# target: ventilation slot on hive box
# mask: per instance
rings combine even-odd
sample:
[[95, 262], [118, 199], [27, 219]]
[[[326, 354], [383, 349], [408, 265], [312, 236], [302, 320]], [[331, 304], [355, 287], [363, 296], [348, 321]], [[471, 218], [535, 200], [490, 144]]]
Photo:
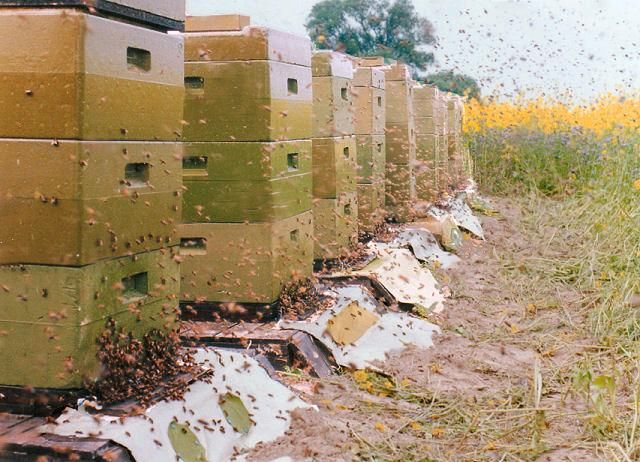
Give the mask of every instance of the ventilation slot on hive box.
[[145, 72], [149, 72], [151, 69], [151, 53], [147, 50], [142, 49], [133, 47], [127, 47], [127, 62], [129, 70], [137, 70]]

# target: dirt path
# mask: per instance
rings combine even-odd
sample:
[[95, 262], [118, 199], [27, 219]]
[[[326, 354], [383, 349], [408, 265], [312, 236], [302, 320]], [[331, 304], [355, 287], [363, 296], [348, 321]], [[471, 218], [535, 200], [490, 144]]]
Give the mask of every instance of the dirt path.
[[426, 350], [413, 349], [389, 358], [385, 366], [391, 378], [362, 373], [346, 374], [324, 381], [289, 378], [291, 383], [319, 408], [320, 412], [307, 411], [296, 414], [290, 433], [273, 444], [254, 450], [251, 460], [268, 461], [285, 455], [296, 461], [392, 460], [396, 461], [503, 460], [610, 460], [590, 442], [585, 429], [586, 414], [582, 399], [571, 391], [572, 378], [584, 352], [591, 348], [592, 340], [584, 326], [586, 313], [580, 306], [581, 295], [564, 286], [544, 284], [539, 275], [545, 256], [562, 250], [550, 248], [552, 229], [541, 229], [513, 202], [495, 199], [501, 217], [482, 217], [487, 242], [468, 240], [461, 254], [464, 262], [452, 270], [439, 272], [438, 279], [450, 288], [452, 296], [443, 315], [431, 320], [443, 328], [432, 349]]

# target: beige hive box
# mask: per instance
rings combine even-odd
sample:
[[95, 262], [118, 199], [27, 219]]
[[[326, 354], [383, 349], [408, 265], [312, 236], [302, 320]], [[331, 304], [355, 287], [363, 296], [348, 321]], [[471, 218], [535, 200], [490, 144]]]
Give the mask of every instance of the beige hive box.
[[185, 139], [189, 141], [274, 141], [311, 138], [312, 132], [312, 98], [311, 71], [309, 67], [273, 61], [248, 61], [244, 62], [185, 62]]
[[358, 194], [358, 227], [360, 232], [366, 232], [370, 233], [375, 231], [376, 227], [383, 223], [385, 218], [385, 181], [379, 181], [369, 184], [358, 184], [357, 188]]
[[407, 124], [400, 124], [388, 123], [386, 137], [386, 161], [391, 163], [400, 164], [408, 164], [416, 161], [416, 135], [413, 119]]
[[314, 226], [314, 256], [315, 260], [337, 258], [347, 253], [358, 237], [358, 207], [357, 192], [343, 193], [336, 199], [315, 199], [313, 204]]
[[250, 26], [250, 17], [248, 16], [231, 14], [231, 15], [197, 16], [190, 16], [186, 18], [185, 30], [189, 32], [208, 32], [215, 31], [219, 32], [226, 31], [240, 31], [246, 27]]
[[0, 229], [0, 264], [22, 263], [81, 266], [103, 259], [117, 257], [177, 244], [176, 226], [181, 220], [181, 168], [182, 146], [177, 143], [114, 142], [93, 142], [42, 140], [0, 140], [0, 170], [3, 180], [0, 184], [0, 215], [3, 225]]
[[57, 0], [3, 0], [0, 6], [21, 6], [29, 8], [36, 7], [81, 7], [90, 12], [108, 16], [117, 19], [122, 18], [159, 27], [178, 30], [185, 21], [185, 0]]
[[179, 268], [171, 251], [167, 249], [123, 258], [106, 260], [95, 264], [78, 268], [58, 266], [25, 265], [0, 267], [0, 284], [5, 290], [0, 291], [0, 304], [3, 308], [0, 324], [0, 382], [5, 385], [57, 388], [81, 388], [84, 378], [95, 379], [101, 370], [96, 355], [98, 346], [96, 340], [104, 330], [108, 318], [116, 319], [118, 325], [139, 336], [152, 329], [173, 325], [179, 286]]
[[0, 9], [0, 97], [0, 137], [113, 140], [176, 140], [182, 129], [184, 87], [183, 78], [183, 46], [181, 37], [90, 15], [74, 9]]
[[183, 177], [185, 188], [183, 207], [183, 222], [265, 222], [276, 221], [296, 215], [311, 209], [312, 176], [311, 171], [311, 140], [300, 141], [253, 143], [186, 143], [183, 164]]
[[376, 183], [384, 180], [385, 176], [386, 152], [386, 139], [385, 135], [360, 135], [356, 137], [357, 147], [357, 158], [358, 162], [357, 179], [357, 184], [365, 184]]
[[385, 124], [386, 93], [385, 90], [385, 76], [382, 70], [375, 68], [360, 67], [355, 69], [353, 90], [354, 96], [355, 124], [355, 134], [360, 135], [384, 134]]
[[334, 138], [313, 138], [313, 198], [335, 199], [343, 192], [355, 192], [357, 176], [357, 149], [355, 136]]
[[312, 61], [313, 89], [313, 137], [329, 137], [351, 135], [355, 133], [353, 90], [353, 70], [351, 58], [344, 54], [330, 51], [318, 51], [313, 54]]
[[437, 169], [438, 192], [441, 193], [447, 191], [449, 187], [449, 182], [448, 161], [449, 155], [448, 144], [448, 122], [447, 97], [445, 92], [439, 92], [437, 102], [437, 114], [436, 125], [438, 133], [438, 152], [436, 169]]
[[305, 213], [273, 223], [209, 224], [182, 224], [180, 230], [182, 239], [181, 252], [181, 300], [190, 301], [206, 300], [212, 302], [271, 303], [277, 300], [284, 284], [296, 277], [306, 277], [311, 275], [313, 263], [313, 216], [311, 212]]
[[415, 115], [417, 118], [428, 117], [435, 117], [435, 112], [437, 108], [437, 102], [439, 91], [436, 86], [424, 85], [416, 85], [413, 90], [413, 102]]
[[383, 68], [385, 70], [386, 84], [386, 121], [387, 127], [390, 123], [401, 124], [408, 124], [414, 116], [413, 103], [413, 88], [415, 84], [411, 79], [409, 69], [404, 65], [395, 65]]
[[437, 170], [438, 160], [438, 143], [439, 139], [437, 135], [418, 135], [416, 139], [416, 165], [414, 169], [414, 173], [416, 178], [416, 191], [418, 200], [432, 202], [438, 197], [438, 174]]
[[189, 141], [278, 141], [310, 138], [312, 133], [312, 100], [311, 47], [309, 39], [262, 27], [249, 26], [249, 17], [236, 15], [188, 17], [185, 35], [185, 84], [186, 90], [184, 138]]

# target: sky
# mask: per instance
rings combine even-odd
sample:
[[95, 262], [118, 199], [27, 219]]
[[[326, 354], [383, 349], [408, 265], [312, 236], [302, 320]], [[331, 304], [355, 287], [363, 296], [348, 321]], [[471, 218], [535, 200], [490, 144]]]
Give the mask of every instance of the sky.
[[[412, 0], [419, 14], [427, 18], [434, 24], [438, 41], [434, 50], [436, 62], [429, 71], [454, 70], [474, 77], [480, 84], [483, 94], [510, 98], [523, 94], [528, 97], [544, 96], [565, 97], [569, 92], [576, 101], [590, 100], [605, 92], [627, 94], [640, 92], [640, 0]], [[316, 0], [187, 0], [187, 13], [191, 15], [238, 13], [251, 15], [253, 24], [267, 26], [307, 36], [304, 23]]]

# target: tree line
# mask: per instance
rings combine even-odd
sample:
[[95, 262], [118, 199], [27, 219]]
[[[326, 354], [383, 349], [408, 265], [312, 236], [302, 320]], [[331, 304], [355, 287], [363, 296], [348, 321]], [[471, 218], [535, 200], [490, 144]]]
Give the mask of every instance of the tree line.
[[323, 0], [314, 5], [306, 23], [306, 27], [312, 40], [318, 49], [326, 49], [339, 51], [355, 56], [379, 56], [405, 63], [412, 68], [415, 80], [435, 85], [441, 90], [475, 98], [480, 97], [480, 89], [475, 79], [469, 76], [455, 73], [451, 70], [428, 74], [428, 68], [436, 61], [430, 49], [438, 42], [433, 24], [426, 18], [419, 16], [411, 0]]

